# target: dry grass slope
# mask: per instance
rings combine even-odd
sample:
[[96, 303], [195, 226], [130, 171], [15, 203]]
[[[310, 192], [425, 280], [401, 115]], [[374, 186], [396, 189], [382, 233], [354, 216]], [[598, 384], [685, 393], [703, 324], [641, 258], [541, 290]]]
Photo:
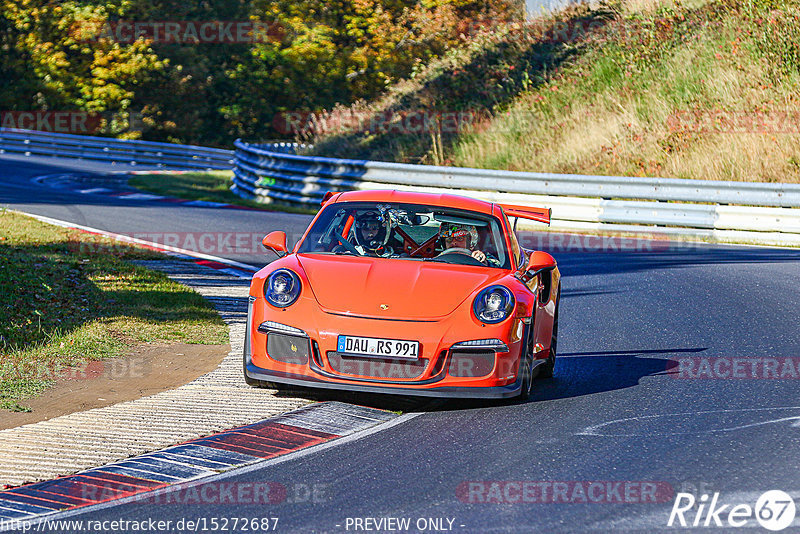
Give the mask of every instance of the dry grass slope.
[[375, 113], [408, 109], [481, 110], [484, 119], [467, 131], [414, 134], [333, 131], [310, 137], [318, 154], [499, 169], [569, 173], [669, 177], [771, 182], [800, 182], [800, 40], [800, 7], [796, 0], [640, 1], [605, 2], [598, 6], [576, 8], [524, 28], [507, 27], [476, 35], [468, 45], [421, 71], [414, 79], [395, 86], [380, 102], [358, 105]]

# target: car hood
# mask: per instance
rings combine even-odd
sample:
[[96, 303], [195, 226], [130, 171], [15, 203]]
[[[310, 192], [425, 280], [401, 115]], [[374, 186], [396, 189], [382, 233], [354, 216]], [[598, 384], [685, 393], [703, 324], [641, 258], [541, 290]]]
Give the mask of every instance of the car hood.
[[321, 307], [327, 312], [390, 319], [434, 320], [450, 314], [476, 290], [504, 276], [507, 272], [497, 269], [398, 259], [360, 258], [349, 256], [303, 256], [298, 259], [307, 277], [314, 295]]

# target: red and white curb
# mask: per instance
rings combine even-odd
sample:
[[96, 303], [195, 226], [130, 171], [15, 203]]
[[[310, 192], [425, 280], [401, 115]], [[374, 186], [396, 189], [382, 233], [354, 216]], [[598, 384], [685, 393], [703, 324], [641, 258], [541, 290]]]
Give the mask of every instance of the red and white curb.
[[[42, 481], [96, 467], [237, 426], [249, 424], [292, 410], [309, 403], [308, 399], [274, 395], [274, 391], [249, 387], [242, 378], [242, 361], [249, 282], [253, 267], [214, 257], [197, 258], [195, 253], [193, 261], [163, 260], [136, 262], [160, 271], [209, 299], [222, 316], [229, 329], [231, 350], [216, 369], [180, 387], [138, 399], [46, 420], [0, 431], [0, 487]], [[95, 229], [37, 216], [40, 220], [103, 235], [115, 235]]]
[[[11, 528], [24, 522], [28, 525], [132, 501], [157, 503], [168, 499], [171, 492], [183, 492], [193, 486], [219, 480], [333, 446], [364, 437], [398, 424], [420, 414], [397, 415], [391, 412], [336, 402], [324, 402], [308, 406], [262, 421], [186, 442], [158, 451], [67, 476], [14, 488], [0, 492], [0, 526]], [[286, 488], [278, 483], [270, 483], [261, 489], [261, 504], [278, 504], [286, 500]]]

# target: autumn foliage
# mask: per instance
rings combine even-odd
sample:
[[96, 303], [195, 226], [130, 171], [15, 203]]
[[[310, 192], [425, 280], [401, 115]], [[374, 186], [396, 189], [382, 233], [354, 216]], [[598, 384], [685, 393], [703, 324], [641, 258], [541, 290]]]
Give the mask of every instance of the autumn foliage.
[[[3, 0], [0, 4], [0, 111], [12, 112], [44, 110], [92, 112], [103, 117], [98, 134], [228, 146], [235, 137], [264, 138], [286, 137], [272, 123], [281, 112], [314, 112], [377, 96], [388, 86], [464, 41], [466, 28], [476, 20], [510, 20], [519, 16], [520, 3], [509, 0], [388, 0], [255, 0], [251, 2], [215, 0], [199, 3], [170, 0], [59, 1], [51, 0]], [[240, 42], [169, 42], [145, 32], [132, 39], [119, 39], [109, 29], [139, 23], [154, 26], [167, 22], [184, 24], [188, 21], [227, 21], [267, 26], [267, 38]]]

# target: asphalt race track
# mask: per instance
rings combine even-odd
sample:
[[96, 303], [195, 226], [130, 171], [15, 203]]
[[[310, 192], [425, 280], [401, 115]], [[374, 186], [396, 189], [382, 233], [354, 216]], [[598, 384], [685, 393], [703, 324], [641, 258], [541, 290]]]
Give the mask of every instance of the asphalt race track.
[[[733, 532], [727, 514], [737, 503], [752, 506], [767, 490], [781, 490], [800, 498], [800, 290], [800, 251], [768, 248], [695, 246], [636, 252], [571, 250], [553, 252], [563, 273], [559, 353], [554, 378], [537, 381], [532, 399], [524, 404], [446, 401], [401, 424], [355, 440], [207, 482], [218, 495], [221, 483], [235, 488], [262, 483], [280, 483], [288, 490], [284, 501], [271, 505], [205, 501], [202, 505], [178, 495], [172, 502], [132, 502], [72, 515], [71, 520], [190, 520], [218, 518], [278, 518], [278, 532], [403, 531], [367, 519], [408, 518], [411, 531], [512, 532], [665, 531], [678, 492], [692, 493], [698, 500], [718, 494], [719, 505], [730, 505], [718, 516], [724, 525], [703, 530]], [[61, 192], [29, 183], [32, 176], [66, 171], [43, 160], [0, 160], [0, 205], [120, 233], [148, 231], [302, 231], [309, 217], [254, 211], [160, 205]], [[269, 257], [254, 251], [231, 258], [258, 266]], [[697, 509], [684, 513], [690, 527]], [[783, 532], [798, 531], [799, 520]]]
[[[276, 257], [260, 246], [260, 238], [270, 231], [279, 228], [287, 232], [290, 246], [301, 236], [311, 218], [311, 216], [252, 210], [222, 210], [176, 204], [172, 205], [144, 200], [126, 200], [88, 194], [80, 194], [30, 182], [37, 176], [89, 171], [104, 171], [113, 168], [108, 164], [49, 158], [29, 158], [14, 156], [0, 156], [0, 205], [31, 213], [130, 236], [149, 233], [162, 236], [166, 233], [177, 234], [182, 245], [187, 234], [197, 235], [206, 232], [253, 234], [257, 247], [249, 240], [226, 258], [261, 267]], [[129, 170], [135, 167], [117, 166], [121, 170]], [[86, 184], [86, 188], [96, 187], [96, 184]], [[136, 170], [148, 169], [137, 165]]]

